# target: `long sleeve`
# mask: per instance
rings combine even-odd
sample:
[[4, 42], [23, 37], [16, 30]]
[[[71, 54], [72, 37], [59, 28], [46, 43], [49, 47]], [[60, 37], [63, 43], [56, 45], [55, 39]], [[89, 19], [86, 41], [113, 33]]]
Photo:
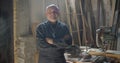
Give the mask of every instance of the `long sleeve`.
[[63, 27], [65, 28], [65, 34], [64, 38], [65, 42], [69, 45], [72, 45], [72, 39], [71, 35], [67, 26]]
[[72, 45], [72, 38], [70, 34], [69, 30], [66, 25], [65, 27], [64, 25], [63, 30], [64, 37], [63, 38], [55, 39], [54, 40], [54, 44], [59, 47], [66, 47]]
[[45, 40], [45, 36], [44, 32], [43, 27], [41, 24], [38, 28], [37, 26], [36, 32], [36, 36], [37, 40], [36, 38], [37, 42], [37, 46], [38, 50], [40, 48], [45, 48], [50, 46]]

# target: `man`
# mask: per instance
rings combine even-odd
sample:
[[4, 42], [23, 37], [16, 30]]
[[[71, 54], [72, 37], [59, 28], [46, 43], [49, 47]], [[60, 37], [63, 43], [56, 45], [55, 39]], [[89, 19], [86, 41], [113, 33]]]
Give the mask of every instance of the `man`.
[[64, 52], [66, 47], [72, 44], [72, 39], [68, 29], [66, 25], [58, 20], [59, 13], [59, 9], [58, 6], [54, 5], [56, 4], [52, 4], [46, 7], [46, 13], [47, 21], [43, 22], [44, 23], [39, 24], [36, 30], [37, 43], [37, 47], [39, 51], [39, 59], [38, 63], [66, 63], [64, 56]]

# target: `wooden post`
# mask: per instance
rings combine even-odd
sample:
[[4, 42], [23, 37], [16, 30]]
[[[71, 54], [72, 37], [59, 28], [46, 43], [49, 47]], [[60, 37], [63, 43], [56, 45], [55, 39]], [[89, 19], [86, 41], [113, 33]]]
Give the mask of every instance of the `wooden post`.
[[[81, 46], [81, 37], [80, 36], [79, 22], [78, 22], [77, 13], [76, 13], [76, 7], [75, 4], [74, 5], [75, 6], [74, 13], [73, 13], [73, 16], [75, 16], [75, 18], [76, 20], [75, 21], [76, 21], [77, 32], [78, 32], [78, 41], [79, 41], [79, 45]], [[75, 1], [77, 1], [75, 0]], [[75, 2], [74, 3], [75, 3]]]
[[[72, 34], [72, 40], [73, 38], [72, 29], [72, 27], [70, 21], [70, 14], [68, 8], [68, 0], [65, 0], [66, 6], [67, 18], [70, 30], [71, 36]], [[72, 41], [72, 45], [74, 45], [74, 40], [73, 40]]]
[[100, 0], [97, 0], [97, 19], [96, 24], [97, 30], [100, 26], [100, 23], [99, 25], [100, 21]]
[[100, 16], [104, 19], [102, 19], [103, 23], [103, 26], [106, 26], [106, 15], [105, 17], [106, 13], [105, 15], [106, 11], [105, 13], [104, 3], [103, 0], [100, 1], [102, 12], [102, 16]]
[[115, 9], [116, 0], [112, 0], [112, 11], [111, 16], [112, 14], [111, 18], [110, 22], [109, 23], [111, 27], [114, 19]]
[[[95, 44], [96, 38], [96, 30], [95, 23], [95, 19], [93, 11], [92, 3], [91, 0], [88, 0], [88, 5], [86, 5], [90, 7], [88, 7], [89, 11], [89, 16], [87, 17], [90, 17], [88, 20], [89, 23], [87, 24], [89, 24], [90, 36], [92, 42], [91, 42], [95, 47], [96, 45], [95, 46], [96, 42]], [[89, 20], [90, 20], [90, 21], [89, 22]]]
[[82, 20], [83, 26], [83, 38], [82, 42], [84, 43], [83, 46], [85, 43], [86, 39], [86, 35], [85, 22], [85, 18], [83, 14], [82, 3], [82, 1], [80, 0], [80, 7]]
[[17, 61], [16, 56], [17, 58], [16, 52], [17, 48], [16, 47], [17, 36], [16, 35], [16, 21], [17, 23], [16, 14], [16, 7], [17, 9], [16, 4], [16, 0], [13, 0], [13, 37], [14, 41], [13, 39], [14, 43], [14, 63], [17, 63], [16, 59]]

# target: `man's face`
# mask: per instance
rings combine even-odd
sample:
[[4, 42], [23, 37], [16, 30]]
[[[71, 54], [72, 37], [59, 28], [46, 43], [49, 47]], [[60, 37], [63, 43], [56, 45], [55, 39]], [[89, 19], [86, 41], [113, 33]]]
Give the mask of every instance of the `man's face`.
[[53, 23], [56, 22], [59, 15], [59, 10], [55, 7], [51, 7], [47, 9], [46, 12], [46, 16], [49, 21]]

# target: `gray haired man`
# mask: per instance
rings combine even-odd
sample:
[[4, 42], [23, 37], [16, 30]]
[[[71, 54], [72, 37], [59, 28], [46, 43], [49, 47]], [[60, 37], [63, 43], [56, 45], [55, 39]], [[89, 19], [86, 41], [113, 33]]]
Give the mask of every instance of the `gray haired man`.
[[39, 59], [38, 63], [66, 63], [66, 61], [64, 57], [64, 52], [66, 47], [71, 45], [72, 44], [72, 40], [68, 27], [63, 23], [59, 20], [58, 21], [59, 13], [59, 9], [57, 5], [53, 4], [52, 4], [46, 7], [46, 14], [47, 20], [42, 23], [40, 23], [37, 27], [36, 31], [37, 43], [37, 48], [39, 51]]

